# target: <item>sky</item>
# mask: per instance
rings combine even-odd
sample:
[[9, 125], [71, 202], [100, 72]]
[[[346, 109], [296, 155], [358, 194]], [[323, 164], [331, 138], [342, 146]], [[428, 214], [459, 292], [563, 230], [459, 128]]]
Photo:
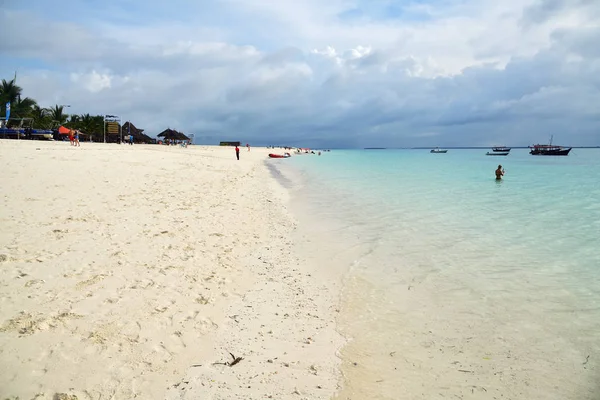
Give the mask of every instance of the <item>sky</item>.
[[131, 121], [152, 137], [168, 127], [194, 136], [196, 142], [209, 144], [224, 140], [239, 140], [244, 143], [341, 148], [379, 147], [528, 145], [548, 142], [552, 134], [556, 144], [574, 146], [600, 145], [600, 0], [398, 0], [194, 0], [0, 0], [0, 78], [11, 79], [17, 70], [17, 84], [42, 106], [69, 104], [68, 113], [112, 114]]

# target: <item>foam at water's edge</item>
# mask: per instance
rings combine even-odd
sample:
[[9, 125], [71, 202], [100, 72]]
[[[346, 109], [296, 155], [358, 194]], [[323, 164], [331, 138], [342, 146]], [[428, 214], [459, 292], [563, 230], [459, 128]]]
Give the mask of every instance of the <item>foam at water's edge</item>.
[[323, 275], [323, 280], [329, 282], [328, 290], [333, 298], [337, 299], [331, 304], [330, 308], [334, 313], [336, 322], [334, 328], [338, 333], [340, 340], [335, 351], [335, 356], [339, 358], [338, 379], [338, 388], [342, 386], [343, 380], [341, 365], [342, 361], [341, 356], [343, 349], [349, 339], [339, 329], [337, 322], [342, 305], [345, 282], [348, 272], [360, 255], [361, 250], [355, 246], [346, 246], [347, 242], [336, 240], [341, 238], [331, 234], [341, 232], [344, 228], [337, 220], [324, 218], [315, 214], [310, 202], [304, 195], [311, 193], [307, 189], [311, 182], [309, 177], [302, 173], [302, 171], [289, 165], [273, 164], [267, 160], [266, 164], [274, 178], [282, 187], [286, 188], [290, 197], [289, 207], [292, 214], [298, 222], [297, 228], [293, 236], [293, 248], [295, 253], [301, 255], [305, 262], [318, 266], [319, 272]]

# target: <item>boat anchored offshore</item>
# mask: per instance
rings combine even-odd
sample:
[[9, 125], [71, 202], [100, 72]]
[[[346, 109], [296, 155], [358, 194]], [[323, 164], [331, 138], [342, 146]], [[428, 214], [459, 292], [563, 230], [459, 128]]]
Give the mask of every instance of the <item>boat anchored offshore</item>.
[[530, 154], [533, 155], [560, 156], [567, 156], [572, 149], [571, 147], [567, 147], [552, 145], [553, 136], [551, 136], [550, 145], [543, 145], [537, 144], [530, 147]]
[[501, 151], [493, 151], [491, 152], [487, 152], [486, 155], [491, 156], [505, 156], [509, 155], [509, 151], [499, 152]]
[[436, 147], [435, 149], [430, 150], [430, 153], [447, 153], [448, 150], [443, 150]]
[[502, 153], [507, 152], [507, 153], [511, 151], [511, 148], [509, 147], [499, 146], [495, 146], [497, 147], [493, 147], [492, 150], [494, 152]]

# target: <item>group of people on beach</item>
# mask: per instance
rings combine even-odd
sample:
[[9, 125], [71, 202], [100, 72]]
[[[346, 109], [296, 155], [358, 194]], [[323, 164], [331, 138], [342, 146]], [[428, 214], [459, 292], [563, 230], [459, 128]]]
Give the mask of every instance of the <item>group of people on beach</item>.
[[71, 146], [80, 146], [79, 136], [79, 132], [80, 131], [71, 129], [69, 132], [69, 138]]
[[[237, 160], [241, 159], [240, 158], [239, 153], [240, 155], [240, 150], [238, 145], [235, 145], [235, 151]], [[248, 143], [246, 145], [248, 153], [250, 150], [250, 145]]]

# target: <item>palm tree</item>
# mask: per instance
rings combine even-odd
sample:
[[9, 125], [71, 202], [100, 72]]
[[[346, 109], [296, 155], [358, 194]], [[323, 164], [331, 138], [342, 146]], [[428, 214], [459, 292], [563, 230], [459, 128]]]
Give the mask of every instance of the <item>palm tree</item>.
[[92, 125], [93, 120], [92, 116], [88, 113], [87, 114], [83, 114], [79, 116], [80, 125], [81, 129], [85, 132], [89, 132]]
[[9, 81], [3, 78], [0, 88], [0, 112], [5, 118], [6, 114], [6, 104], [10, 102], [11, 108], [11, 117], [16, 118], [23, 118], [28, 117], [34, 106], [38, 104], [30, 97], [21, 98], [22, 88], [15, 83], [15, 77]]
[[37, 106], [36, 101], [28, 97], [23, 98], [23, 99], [19, 96], [17, 100], [11, 106], [11, 116], [19, 118], [23, 118], [27, 117], [32, 113], [33, 107]]
[[63, 106], [55, 105], [54, 107], [49, 109], [49, 115], [52, 120], [57, 122], [60, 125], [64, 124], [67, 121], [68, 115], [63, 113]]
[[36, 104], [34, 105], [29, 114], [30, 117], [33, 118], [33, 125], [41, 128], [48, 129], [52, 128], [52, 122], [50, 119], [49, 112], [47, 108], [43, 108]]
[[91, 114], [75, 115], [70, 118], [64, 111], [63, 106], [57, 105], [51, 108], [43, 108], [38, 105], [36, 101], [28, 97], [22, 98], [22, 88], [16, 84], [16, 73], [14, 78], [10, 80], [2, 79], [0, 83], [0, 116], [6, 116], [6, 103], [10, 102], [11, 106], [11, 116], [18, 118], [31, 118], [33, 121], [33, 126], [49, 129], [54, 129], [61, 125], [66, 124], [68, 120], [69, 126], [79, 129], [83, 129], [86, 133], [102, 139], [102, 133], [104, 129], [104, 117], [100, 115], [91, 116]]
[[30, 116], [34, 121], [34, 126], [42, 127], [45, 128], [49, 128], [48, 109], [42, 108], [37, 104], [32, 107], [30, 114]]
[[0, 87], [0, 95], [3, 102], [15, 102], [20, 96], [22, 92], [22, 88], [15, 83], [15, 79], [8, 81], [6, 79], [2, 79], [2, 83]]
[[0, 111], [2, 115], [6, 115], [6, 103], [11, 102], [11, 113], [12, 111], [12, 104], [16, 103], [20, 97], [22, 92], [22, 88], [15, 83], [15, 79], [8, 81], [6, 79], [2, 79], [2, 83], [0, 86]]
[[48, 116], [48, 111], [50, 111], [46, 108], [43, 108], [36, 104], [36, 105], [33, 106], [30, 114], [33, 119], [34, 117], [34, 120], [40, 120], [47, 116]]
[[79, 115], [74, 114], [69, 116], [69, 120], [68, 121], [65, 125], [66, 125], [70, 128], [75, 129], [80, 129], [80, 119]]
[[90, 132], [92, 132], [96, 134], [100, 134], [103, 132], [104, 128], [104, 117], [100, 115], [96, 116], [91, 116], [92, 121], [89, 128]]

